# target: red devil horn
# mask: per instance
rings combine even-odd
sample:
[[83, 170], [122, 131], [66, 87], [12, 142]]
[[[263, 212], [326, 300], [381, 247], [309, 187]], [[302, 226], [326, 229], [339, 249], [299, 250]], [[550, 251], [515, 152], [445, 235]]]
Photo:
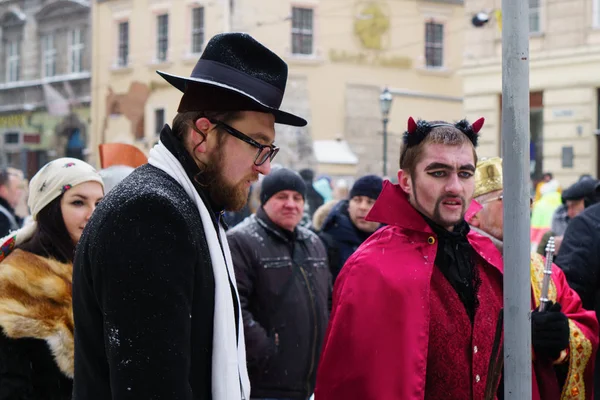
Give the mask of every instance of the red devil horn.
[[481, 117], [472, 124], [472, 128], [475, 133], [479, 133], [484, 124], [485, 120], [483, 117]]
[[417, 129], [417, 125], [413, 118], [411, 117], [409, 117], [407, 126], [408, 124], [407, 130], [409, 134], [413, 134]]

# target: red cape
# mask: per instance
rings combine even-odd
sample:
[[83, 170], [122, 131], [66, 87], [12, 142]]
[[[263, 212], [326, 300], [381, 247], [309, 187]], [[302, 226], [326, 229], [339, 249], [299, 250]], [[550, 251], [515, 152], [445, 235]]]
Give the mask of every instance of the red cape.
[[[429, 333], [429, 319], [430, 283], [438, 244], [430, 242], [436, 238], [426, 222], [409, 203], [406, 195], [399, 186], [386, 181], [381, 194], [367, 218], [387, 225], [365, 241], [346, 263], [335, 283], [332, 312], [319, 366], [315, 396], [318, 400], [362, 400], [367, 399], [388, 400], [422, 400], [425, 395], [426, 370]], [[486, 268], [494, 268], [502, 272], [502, 256], [487, 238], [470, 231], [468, 239], [475, 250], [487, 262]]]

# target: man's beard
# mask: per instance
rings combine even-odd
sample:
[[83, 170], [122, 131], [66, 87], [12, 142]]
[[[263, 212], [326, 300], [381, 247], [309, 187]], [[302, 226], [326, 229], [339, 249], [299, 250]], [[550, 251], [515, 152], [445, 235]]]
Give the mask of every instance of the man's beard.
[[[463, 221], [466, 213], [466, 209], [467, 205], [465, 199], [459, 196], [443, 196], [437, 199], [433, 212], [434, 215], [428, 216], [431, 220], [440, 226], [446, 228], [453, 227]], [[442, 218], [441, 211], [441, 203], [448, 198], [459, 198], [461, 202], [461, 210], [460, 217], [455, 221], [447, 220]], [[416, 180], [412, 177], [411, 178], [412, 184], [414, 189], [413, 193], [414, 199], [415, 204], [422, 213], [426, 213], [425, 208], [421, 206], [418, 199], [417, 192]]]
[[199, 179], [200, 183], [205, 187], [211, 199], [216, 206], [228, 211], [239, 211], [245, 206], [248, 200], [249, 189], [246, 185], [247, 180], [257, 180], [252, 176], [233, 185], [227, 182], [223, 176], [224, 166], [224, 158], [221, 152], [217, 152], [204, 167]]
[[[459, 196], [441, 196], [436, 202], [435, 206], [432, 220], [441, 226], [446, 227], [453, 227], [463, 221], [466, 211], [466, 206], [465, 199]], [[445, 200], [450, 198], [459, 198], [461, 202], [461, 210], [460, 217], [454, 221], [448, 220], [443, 219], [440, 208], [441, 208], [441, 203]]]

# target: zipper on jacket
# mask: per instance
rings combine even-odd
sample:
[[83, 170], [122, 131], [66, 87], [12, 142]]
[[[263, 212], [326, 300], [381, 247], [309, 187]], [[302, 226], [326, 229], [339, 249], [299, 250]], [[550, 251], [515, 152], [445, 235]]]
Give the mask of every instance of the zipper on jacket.
[[306, 283], [310, 301], [311, 305], [311, 309], [313, 313], [313, 335], [311, 357], [311, 361], [309, 369], [307, 376], [306, 388], [307, 392], [307, 398], [310, 393], [310, 380], [313, 373], [314, 368], [315, 364], [316, 352], [316, 344], [318, 335], [318, 331], [317, 322], [318, 318], [315, 305], [315, 300], [313, 292], [311, 289], [310, 282], [307, 275], [305, 270], [300, 265], [299, 268]]

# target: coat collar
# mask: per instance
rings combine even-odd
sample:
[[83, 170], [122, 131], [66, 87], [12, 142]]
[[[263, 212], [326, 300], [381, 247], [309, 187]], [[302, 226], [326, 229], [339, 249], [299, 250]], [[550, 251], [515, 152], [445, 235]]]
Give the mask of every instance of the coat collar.
[[421, 232], [433, 233], [431, 228], [415, 208], [409, 203], [407, 193], [403, 191], [398, 184], [393, 184], [387, 180], [383, 184], [383, 188], [381, 193], [371, 210], [367, 215], [366, 220], [399, 227], [405, 229]]

